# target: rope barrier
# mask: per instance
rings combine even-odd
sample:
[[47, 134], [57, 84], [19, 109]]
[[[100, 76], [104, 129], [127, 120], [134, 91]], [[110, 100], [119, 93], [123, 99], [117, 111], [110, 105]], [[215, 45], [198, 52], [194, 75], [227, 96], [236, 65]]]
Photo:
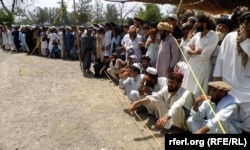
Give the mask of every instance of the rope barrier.
[[[155, 137], [153, 133], [149, 128], [143, 121], [139, 115], [137, 114], [139, 113], [134, 112], [135, 116], [139, 119], [142, 124], [146, 129], [147, 132], [152, 136], [154, 140], [159, 146], [161, 150], [164, 150], [163, 145], [164, 144], [160, 144], [162, 143], [156, 138], [158, 137]], [[104, 71], [106, 76], [107, 76], [109, 80], [113, 82], [115, 84], [106, 71]], [[129, 107], [131, 105], [127, 100], [126, 98], [126, 102]], [[112, 90], [115, 92], [113, 93], [117, 93], [114, 91], [114, 87], [112, 87]], [[120, 94], [122, 93], [120, 92], [119, 92]], [[122, 96], [123, 98], [123, 95]], [[125, 98], [124, 99], [125, 101]]]

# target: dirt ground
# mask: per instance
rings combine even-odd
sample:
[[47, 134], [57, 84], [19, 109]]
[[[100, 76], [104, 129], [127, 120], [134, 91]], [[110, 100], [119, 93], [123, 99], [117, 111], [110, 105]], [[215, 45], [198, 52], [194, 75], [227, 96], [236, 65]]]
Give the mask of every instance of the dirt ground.
[[124, 96], [123, 92], [108, 79], [98, 79], [91, 77], [87, 78], [83, 76], [79, 66], [79, 61], [70, 61], [58, 59], [51, 59], [35, 56], [29, 56], [23, 53], [6, 53], [0, 49], [0, 150], [137, 150], [141, 149], [146, 150], [161, 150], [164, 146], [164, 136], [160, 134], [160, 130], [153, 127], [152, 119], [142, 115], [141, 120], [137, 117], [131, 116], [125, 112], [129, 105], [128, 99]]

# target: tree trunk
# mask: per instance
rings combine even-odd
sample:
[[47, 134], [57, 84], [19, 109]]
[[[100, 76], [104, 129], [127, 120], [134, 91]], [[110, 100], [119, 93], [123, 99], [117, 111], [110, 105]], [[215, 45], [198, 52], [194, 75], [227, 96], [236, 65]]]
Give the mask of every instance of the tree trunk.
[[13, 0], [11, 11], [13, 14], [15, 10], [16, 0]]

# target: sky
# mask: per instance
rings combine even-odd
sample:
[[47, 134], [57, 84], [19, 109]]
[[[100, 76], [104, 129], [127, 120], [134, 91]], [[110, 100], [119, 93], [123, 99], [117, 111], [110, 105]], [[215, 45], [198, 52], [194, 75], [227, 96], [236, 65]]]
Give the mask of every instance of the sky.
[[[42, 7], [40, 8], [49, 7], [60, 7], [60, 4], [61, 0], [34, 0], [35, 2], [34, 7]], [[73, 0], [64, 0], [65, 4], [66, 3], [68, 7], [68, 11], [73, 11]], [[76, 0], [74, 1], [78, 2], [78, 0]]]
[[[33, 8], [34, 7], [60, 7], [60, 4], [61, 0], [32, 0], [35, 1]], [[68, 9], [67, 7], [68, 11], [73, 11], [73, 2], [74, 0], [64, 0], [65, 3], [67, 3]], [[139, 6], [143, 6], [143, 3], [135, 2], [128, 2], [130, 3], [125, 3], [125, 5], [135, 5], [135, 4]], [[162, 13], [166, 14], [166, 9], [168, 5], [157, 5], [160, 6]], [[118, 5], [118, 3], [116, 2], [108, 2], [104, 0], [101, 0], [101, 1], [104, 5], [109, 4], [114, 4]], [[75, 0], [76, 4], [79, 0]]]

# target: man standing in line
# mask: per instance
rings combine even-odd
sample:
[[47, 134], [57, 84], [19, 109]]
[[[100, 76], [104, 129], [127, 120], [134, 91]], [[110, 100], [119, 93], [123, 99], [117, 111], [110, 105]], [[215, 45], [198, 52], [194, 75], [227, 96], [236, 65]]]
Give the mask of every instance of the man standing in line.
[[[218, 37], [214, 31], [213, 30], [214, 25], [215, 25], [212, 21], [209, 16], [203, 14], [199, 16], [196, 23], [197, 29], [196, 29], [198, 33], [194, 36], [184, 48], [185, 53], [187, 53], [189, 57], [188, 61], [192, 69], [193, 70], [189, 69], [186, 71], [186, 75], [184, 78], [182, 86], [187, 89], [191, 92], [196, 96], [201, 95], [201, 90], [198, 85], [196, 81], [197, 81], [197, 79], [205, 93], [209, 92], [208, 91], [208, 85], [207, 85], [209, 78], [211, 70], [211, 65], [210, 58], [218, 42]], [[193, 71], [196, 77], [196, 79], [193, 75], [192, 72]]]
[[243, 130], [250, 133], [250, 75], [250, 36], [250, 12], [245, 12], [241, 17], [240, 21], [241, 23], [239, 27], [238, 31], [232, 32], [228, 34], [224, 39], [221, 45], [221, 48], [217, 57], [216, 63], [213, 75], [215, 78], [215, 80], [221, 80], [227, 82], [232, 88], [229, 94], [233, 95], [240, 104], [241, 109], [240, 110], [240, 115], [243, 122]]
[[82, 67], [84, 75], [91, 74], [92, 72], [90, 70], [92, 57], [92, 53], [95, 47], [95, 42], [94, 38], [91, 33], [92, 33], [93, 30], [92, 27], [88, 27], [87, 29], [87, 33], [82, 36], [81, 39], [81, 51], [80, 51], [83, 56], [83, 63], [81, 67]]
[[180, 53], [176, 42], [174, 37], [169, 33], [173, 33], [173, 29], [171, 25], [170, 25], [166, 22], [160, 22], [157, 26], [157, 28], [159, 31], [161, 42], [159, 46], [158, 56], [156, 66], [157, 72], [158, 70], [158, 76], [161, 77], [168, 77], [168, 74], [174, 71], [174, 67], [177, 63], [179, 61]]

